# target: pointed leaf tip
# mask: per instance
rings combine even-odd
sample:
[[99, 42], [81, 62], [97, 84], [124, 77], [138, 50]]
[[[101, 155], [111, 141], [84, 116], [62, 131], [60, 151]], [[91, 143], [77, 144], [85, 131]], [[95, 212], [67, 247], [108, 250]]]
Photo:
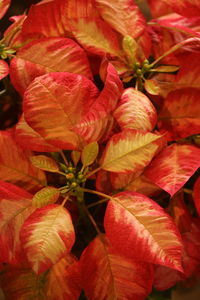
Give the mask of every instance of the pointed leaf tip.
[[33, 206], [39, 208], [49, 204], [55, 203], [58, 200], [60, 193], [59, 189], [56, 188], [51, 186], [47, 186], [39, 191], [33, 196], [32, 203]]
[[95, 160], [98, 154], [99, 148], [99, 147], [97, 142], [93, 142], [85, 146], [82, 152], [81, 157], [82, 162], [85, 167], [91, 165]]
[[44, 155], [38, 155], [36, 156], [31, 156], [30, 159], [31, 163], [36, 167], [43, 170], [51, 172], [58, 172], [59, 170], [59, 168], [56, 162], [51, 158]]
[[121, 254], [134, 259], [138, 259], [152, 263], [164, 265], [177, 270], [182, 271], [181, 258], [182, 260], [182, 244], [179, 232], [170, 216], [156, 203], [147, 197], [141, 194], [133, 192], [122, 192], [115, 195], [112, 200], [108, 203], [104, 220], [105, 231], [111, 243]]

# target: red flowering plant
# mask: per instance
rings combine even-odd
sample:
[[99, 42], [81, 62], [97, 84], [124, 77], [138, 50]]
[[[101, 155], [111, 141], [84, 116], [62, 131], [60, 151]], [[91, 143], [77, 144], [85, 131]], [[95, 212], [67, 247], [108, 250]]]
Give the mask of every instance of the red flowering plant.
[[[16, 98], [20, 100], [21, 110], [14, 125], [5, 127], [0, 133], [0, 279], [1, 287], [6, 299], [16, 300], [29, 299], [67, 300], [80, 299], [103, 300], [107, 299], [125, 300], [164, 299], [165, 291], [178, 284], [191, 285], [199, 278], [200, 270], [200, 199], [198, 171], [200, 164], [199, 134], [200, 130], [199, 80], [200, 64], [200, 1], [181, 0], [148, 0], [148, 7], [152, 17], [148, 22], [138, 6], [142, 1], [122, 0], [44, 0], [28, 8], [27, 14], [11, 17], [12, 23], [3, 34], [0, 43], [0, 77], [2, 81], [1, 97], [10, 97], [14, 103]], [[6, 12], [10, 1], [0, 0], [0, 17]]]

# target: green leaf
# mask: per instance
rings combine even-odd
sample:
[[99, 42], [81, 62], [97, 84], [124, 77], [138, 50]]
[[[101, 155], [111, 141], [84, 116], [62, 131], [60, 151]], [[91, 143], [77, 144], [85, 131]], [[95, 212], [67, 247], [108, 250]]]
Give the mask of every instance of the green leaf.
[[35, 156], [31, 156], [30, 159], [32, 164], [36, 167], [43, 170], [51, 172], [58, 172], [59, 170], [59, 168], [57, 164], [53, 159], [48, 157], [44, 155], [39, 155]]
[[39, 208], [49, 204], [55, 203], [59, 197], [60, 193], [60, 191], [56, 188], [51, 186], [47, 186], [39, 191], [35, 194], [32, 200], [32, 205], [35, 207]]
[[160, 88], [158, 84], [155, 80], [151, 79], [147, 79], [149, 80], [145, 80], [144, 86], [147, 92], [152, 95], [159, 95], [160, 93]]
[[99, 150], [99, 147], [97, 142], [93, 142], [85, 146], [82, 152], [81, 157], [82, 162], [84, 166], [88, 166], [92, 164], [96, 158], [98, 154]]
[[71, 158], [74, 164], [75, 167], [79, 161], [81, 154], [79, 151], [73, 150], [71, 153]]
[[128, 35], [124, 37], [122, 42], [122, 46], [125, 53], [129, 61], [129, 63], [133, 65], [136, 61], [136, 55], [138, 50], [138, 46], [136, 42], [131, 36]]
[[179, 66], [171, 66], [173, 65], [169, 66], [170, 65], [166, 66], [160, 66], [154, 69], [149, 70], [152, 72], [167, 73], [175, 72], [179, 70]]

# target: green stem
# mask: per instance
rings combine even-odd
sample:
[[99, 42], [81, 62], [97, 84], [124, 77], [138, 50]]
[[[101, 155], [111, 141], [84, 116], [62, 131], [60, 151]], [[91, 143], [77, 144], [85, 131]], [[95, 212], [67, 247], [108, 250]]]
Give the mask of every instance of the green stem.
[[100, 200], [87, 206], [87, 208], [90, 208], [98, 205], [102, 203], [104, 203], [108, 201], [108, 199], [104, 199]]
[[62, 157], [64, 162], [65, 162], [66, 166], [70, 165], [69, 164], [67, 160], [63, 151], [61, 149], [60, 153], [61, 157]]
[[95, 194], [99, 196], [110, 200], [114, 198], [113, 197], [103, 193], [93, 190], [92, 190], [85, 188], [81, 188], [82, 190], [83, 191], [88, 193]]
[[61, 171], [59, 171], [55, 172], [64, 176], [66, 176], [66, 173], [65, 173]]
[[67, 201], [69, 197], [69, 195], [67, 195], [64, 199], [61, 205], [63, 208], [64, 206]]
[[100, 167], [97, 168], [87, 174], [86, 177], [87, 178], [91, 176], [97, 172], [102, 168]]
[[193, 191], [189, 189], [184, 188], [183, 191], [188, 194], [193, 195]]
[[200, 43], [200, 39], [194, 38], [190, 38], [188, 39], [183, 41], [175, 45], [171, 48], [158, 58], [151, 64], [149, 65], [150, 67], [151, 68], [157, 64], [159, 62], [165, 57], [174, 52], [186, 44], [187, 44], [191, 42], [197, 42], [198, 39]]
[[98, 234], [101, 235], [101, 232], [99, 228], [98, 227], [97, 223], [96, 222], [86, 207], [85, 205], [83, 208], [88, 217], [93, 225]]

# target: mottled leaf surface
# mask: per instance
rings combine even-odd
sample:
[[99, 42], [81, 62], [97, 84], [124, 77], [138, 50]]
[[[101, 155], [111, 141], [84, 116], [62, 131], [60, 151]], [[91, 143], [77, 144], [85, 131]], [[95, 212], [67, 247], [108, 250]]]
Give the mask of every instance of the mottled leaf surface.
[[2, 60], [0, 60], [0, 80], [7, 76], [9, 73], [9, 68], [6, 62]]
[[10, 72], [11, 80], [14, 86], [22, 95], [28, 86], [33, 80], [34, 78], [50, 72], [67, 72], [79, 74], [83, 75], [91, 79], [92, 77], [87, 57], [83, 49], [74, 41], [67, 38], [54, 37], [48, 38], [38, 39], [34, 41], [29, 43], [18, 51], [16, 57], [12, 59]]
[[0, 134], [0, 177], [2, 180], [11, 182], [20, 186], [22, 186], [28, 190], [32, 191], [37, 190], [40, 186], [40, 188], [44, 185], [46, 181], [45, 176], [43, 172], [32, 165], [29, 159], [32, 154], [30, 151], [23, 150], [14, 140], [10, 131], [1, 131]]
[[185, 88], [170, 92], [165, 100], [164, 105], [158, 117], [158, 125], [161, 131], [168, 134], [170, 140], [175, 140], [180, 138], [184, 138], [191, 135], [200, 133], [200, 108], [198, 103], [199, 95], [199, 89], [193, 88]]
[[19, 234], [21, 227], [26, 219], [34, 210], [31, 206], [32, 195], [24, 190], [10, 183], [0, 181], [0, 243], [1, 247], [0, 256], [0, 262], [15, 265], [23, 264], [24, 259], [23, 248], [22, 250]]
[[172, 144], [166, 148], [159, 154], [155, 158], [145, 171], [145, 175], [154, 183], [166, 191], [172, 196], [185, 184], [198, 168], [200, 165], [200, 149], [194, 146], [190, 145], [186, 145]]
[[145, 26], [145, 20], [139, 9], [140, 8], [136, 5], [135, 5], [134, 1], [126, 0], [95, 0], [96, 4], [97, 7], [103, 19], [113, 28], [122, 35], [124, 36], [128, 35], [133, 37], [134, 38], [138, 37], [143, 31]]
[[45, 271], [62, 258], [69, 253], [74, 243], [75, 238], [74, 229], [69, 212], [61, 206], [54, 204], [50, 204], [44, 207], [39, 208], [27, 219], [22, 228], [21, 233], [21, 238], [24, 250], [27, 256], [30, 265], [37, 275]]
[[182, 245], [179, 232], [178, 231], [170, 216], [159, 205], [149, 198], [141, 194], [133, 192], [122, 192], [115, 195], [112, 200], [109, 201], [104, 220], [105, 231], [112, 245], [122, 254], [133, 259], [138, 259], [157, 264], [163, 265], [182, 271], [181, 258]]
[[114, 116], [117, 121], [122, 129], [127, 128], [140, 129], [148, 131], [152, 131], [155, 126], [157, 120], [157, 116], [156, 111], [153, 105], [149, 99], [142, 93], [132, 88], [129, 88], [124, 91], [120, 100], [117, 108], [114, 112]]
[[79, 262], [70, 254], [60, 260], [57, 264], [53, 265], [47, 277], [46, 292], [47, 299], [52, 300], [64, 300], [68, 299], [73, 300], [77, 300], [79, 296], [81, 291], [80, 280], [80, 273]]
[[80, 260], [83, 287], [87, 297], [92, 300], [114, 299], [118, 300], [122, 299], [127, 300], [143, 300], [150, 293], [152, 284], [152, 270], [151, 265], [143, 262], [139, 262], [121, 255], [113, 248], [109, 244], [107, 240], [103, 237], [98, 237], [90, 243], [83, 253]]
[[101, 161], [101, 165], [102, 169], [109, 171], [116, 172], [137, 171], [142, 169], [149, 164], [156, 152], [158, 148], [158, 144], [155, 142], [162, 136], [139, 130], [130, 129], [126, 129], [119, 133], [112, 136], [107, 145], [104, 151]]
[[48, 142], [61, 149], [78, 149], [82, 143], [80, 137], [72, 130], [76, 125], [88, 111], [88, 109], [98, 94], [98, 91], [94, 84], [84, 76], [65, 72], [61, 72], [59, 73], [50, 73], [36, 78], [29, 86], [25, 93], [24, 100], [24, 113], [25, 119], [30, 126], [37, 132]]

